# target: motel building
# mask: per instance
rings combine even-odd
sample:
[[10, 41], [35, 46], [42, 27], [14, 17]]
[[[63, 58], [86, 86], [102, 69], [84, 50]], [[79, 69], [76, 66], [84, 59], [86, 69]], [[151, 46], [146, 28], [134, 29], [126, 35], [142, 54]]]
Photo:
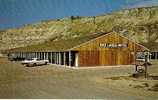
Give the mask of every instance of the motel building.
[[36, 45], [32, 46], [10, 49], [8, 52], [9, 57], [20, 58], [29, 59], [31, 58], [48, 59], [50, 64], [63, 65], [63, 66], [74, 67], [84, 67], [88, 66], [91, 67], [96, 66], [100, 67], [98, 66], [126, 65], [130, 65], [134, 64], [137, 58], [141, 57], [144, 51], [147, 50], [149, 51], [149, 49], [139, 44], [134, 42], [127, 38], [115, 32], [109, 32], [111, 33], [94, 34], [90, 36], [70, 39], [64, 40], [58, 40], [47, 43], [41, 44]]

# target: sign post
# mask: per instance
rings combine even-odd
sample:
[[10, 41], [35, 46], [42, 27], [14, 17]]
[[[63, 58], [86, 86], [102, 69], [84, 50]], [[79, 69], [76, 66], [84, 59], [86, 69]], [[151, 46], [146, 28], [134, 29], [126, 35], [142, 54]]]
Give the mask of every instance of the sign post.
[[149, 77], [148, 76], [148, 51], [144, 51], [145, 61], [145, 65], [144, 63], [145, 69], [145, 78]]

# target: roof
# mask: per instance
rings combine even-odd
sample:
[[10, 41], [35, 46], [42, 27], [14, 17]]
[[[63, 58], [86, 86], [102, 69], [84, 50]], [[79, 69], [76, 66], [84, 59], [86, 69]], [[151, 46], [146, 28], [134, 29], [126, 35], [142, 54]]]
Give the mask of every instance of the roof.
[[[54, 51], [52, 52], [66, 51], [70, 50], [80, 45], [82, 45], [89, 42], [101, 37], [112, 33], [114, 32], [110, 32], [108, 33], [97, 33], [89, 35], [79, 37], [68, 39], [62, 39], [55, 41], [48, 41], [40, 44], [34, 45], [32, 45], [25, 47], [16, 48], [8, 50], [8, 52], [50, 52]], [[144, 46], [137, 43], [135, 43], [141, 46], [143, 48], [147, 50], [149, 50], [148, 48], [144, 47]], [[121, 35], [119, 36], [122, 36], [123, 38], [127, 38]], [[130, 41], [132, 41], [131, 39]]]
[[53, 52], [58, 51], [65, 51], [70, 49], [76, 46], [91, 40], [106, 34], [108, 33], [95, 33], [95, 34], [83, 36], [69, 39], [64, 40], [64, 39], [59, 40], [55, 41], [48, 41], [40, 44], [27, 46], [25, 47], [21, 47], [8, 50], [6, 51], [9, 52], [20, 52], [18, 51], [23, 52], [46, 52], [55, 51]]

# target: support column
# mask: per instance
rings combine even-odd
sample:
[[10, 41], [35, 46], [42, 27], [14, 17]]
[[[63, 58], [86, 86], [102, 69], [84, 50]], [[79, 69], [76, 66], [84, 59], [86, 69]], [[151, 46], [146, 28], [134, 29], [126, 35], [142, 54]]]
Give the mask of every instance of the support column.
[[37, 58], [37, 52], [35, 52], [35, 58]]
[[52, 65], [52, 51], [50, 54], [50, 62]]
[[61, 65], [61, 52], [59, 52], [59, 65]]
[[60, 52], [58, 52], [58, 66], [60, 63]]
[[31, 57], [31, 55], [29, 51], [29, 60]]
[[32, 58], [32, 52], [28, 53], [30, 54], [30, 58]]
[[53, 63], [53, 51], [52, 53], [52, 65]]
[[48, 52], [46, 52], [46, 60], [48, 60]]
[[46, 56], [44, 51], [44, 60], [46, 60]]
[[69, 51], [69, 65], [71, 68], [71, 51]]
[[21, 53], [21, 58], [23, 58], [22, 51]]
[[38, 59], [40, 59], [40, 52], [38, 52]]
[[59, 64], [58, 61], [58, 52], [56, 53], [57, 55], [57, 66]]
[[56, 52], [54, 52], [54, 64], [56, 64]]
[[64, 52], [64, 65], [66, 65], [66, 52]]
[[21, 52], [19, 52], [19, 58], [21, 58]]
[[157, 52], [155, 52], [155, 61], [157, 58]]
[[43, 58], [43, 53], [41, 51], [41, 61]]
[[37, 55], [36, 55], [38, 59], [38, 52], [36, 52]]
[[49, 61], [49, 52], [47, 52], [47, 58]]
[[27, 52], [27, 58], [30, 59], [29, 56], [29, 52]]
[[27, 60], [29, 58], [28, 53], [27, 51], [26, 56]]
[[57, 64], [57, 52], [55, 52], [55, 64]]
[[42, 59], [42, 52], [40, 52], [40, 59]]
[[23, 58], [23, 52], [21, 52], [21, 58]]

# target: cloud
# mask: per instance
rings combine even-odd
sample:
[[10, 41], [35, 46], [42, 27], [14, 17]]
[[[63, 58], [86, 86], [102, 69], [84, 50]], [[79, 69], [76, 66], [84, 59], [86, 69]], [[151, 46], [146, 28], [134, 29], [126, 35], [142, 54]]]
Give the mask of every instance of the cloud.
[[133, 8], [146, 7], [158, 6], [158, 0], [143, 0], [130, 4], [129, 4], [124, 8]]

